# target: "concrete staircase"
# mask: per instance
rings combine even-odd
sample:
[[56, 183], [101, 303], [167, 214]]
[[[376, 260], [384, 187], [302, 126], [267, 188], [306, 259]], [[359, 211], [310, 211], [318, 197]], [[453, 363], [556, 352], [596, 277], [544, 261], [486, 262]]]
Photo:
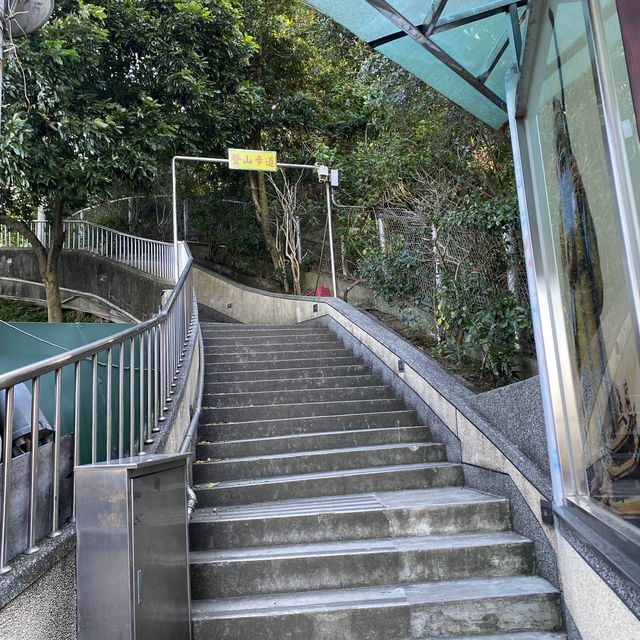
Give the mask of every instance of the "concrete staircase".
[[194, 640], [413, 640], [437, 637], [444, 640], [558, 640], [562, 639], [558, 591], [536, 575], [532, 543], [511, 531], [508, 501], [464, 487], [462, 467], [446, 461], [444, 446], [430, 441], [429, 427], [417, 425], [417, 417], [325, 328], [316, 326], [262, 326], [203, 324], [206, 364], [205, 390], [194, 474], [199, 503], [190, 527], [192, 599]]

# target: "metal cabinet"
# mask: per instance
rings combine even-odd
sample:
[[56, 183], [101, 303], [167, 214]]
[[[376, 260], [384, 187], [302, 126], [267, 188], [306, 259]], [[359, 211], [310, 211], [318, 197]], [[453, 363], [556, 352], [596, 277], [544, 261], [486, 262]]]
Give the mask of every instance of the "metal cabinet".
[[188, 524], [186, 508], [187, 454], [172, 455], [147, 455], [91, 465], [80, 466], [75, 468], [76, 498], [78, 613], [78, 640], [190, 640], [190, 596], [188, 562]]

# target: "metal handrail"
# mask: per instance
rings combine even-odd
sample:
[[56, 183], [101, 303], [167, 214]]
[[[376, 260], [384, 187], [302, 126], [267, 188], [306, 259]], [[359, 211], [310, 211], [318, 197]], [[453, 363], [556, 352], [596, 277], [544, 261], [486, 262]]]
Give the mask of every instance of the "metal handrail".
[[[112, 229], [86, 220], [64, 220], [65, 237], [63, 249], [87, 251], [140, 270], [165, 280], [174, 280], [176, 269], [174, 261], [175, 251], [173, 244], [139, 237]], [[20, 233], [11, 229], [5, 225], [0, 225], [0, 247], [26, 248], [31, 247], [30, 241]], [[50, 245], [50, 225], [48, 221], [34, 220], [26, 223], [45, 247]]]
[[[153, 275], [170, 279], [176, 264], [181, 268], [179, 277], [169, 296], [155, 317], [111, 336], [4, 374], [0, 376], [0, 393], [6, 393], [4, 425], [0, 424], [3, 437], [3, 480], [0, 510], [0, 575], [10, 570], [8, 563], [9, 522], [11, 495], [12, 438], [15, 386], [24, 382], [32, 382], [31, 425], [31, 443], [37, 443], [39, 438], [40, 382], [44, 375], [54, 372], [54, 411], [52, 477], [51, 486], [52, 508], [50, 537], [60, 536], [60, 477], [61, 413], [66, 402], [73, 409], [74, 463], [81, 464], [81, 439], [88, 437], [81, 426], [89, 427], [89, 419], [82, 420], [82, 407], [90, 408], [90, 459], [93, 463], [145, 452], [145, 445], [153, 443], [153, 434], [159, 430], [173, 395], [187, 344], [198, 321], [192, 283], [192, 258], [187, 246], [181, 242], [176, 253], [173, 245], [131, 236], [85, 221], [67, 221], [66, 246], [91, 252], [142, 270]], [[39, 455], [31, 454], [27, 536], [27, 547], [20, 550], [29, 555], [39, 550], [37, 543]], [[65, 400], [62, 393], [63, 370], [73, 368], [73, 399]], [[83, 394], [82, 373], [90, 368], [91, 394]], [[106, 387], [104, 406], [100, 406], [98, 390], [101, 377]], [[104, 426], [104, 434], [98, 437], [99, 426]], [[35, 227], [41, 232], [47, 230], [45, 226]], [[47, 233], [38, 236], [48, 241]]]

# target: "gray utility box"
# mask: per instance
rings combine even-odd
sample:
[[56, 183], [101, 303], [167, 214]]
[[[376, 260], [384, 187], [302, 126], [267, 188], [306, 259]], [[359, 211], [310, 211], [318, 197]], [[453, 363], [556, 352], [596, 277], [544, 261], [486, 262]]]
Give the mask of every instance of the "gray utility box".
[[186, 502], [186, 486], [189, 454], [172, 455], [145, 455], [75, 468], [76, 496], [78, 619], [78, 640], [189, 640], [191, 636], [188, 554], [188, 524]]

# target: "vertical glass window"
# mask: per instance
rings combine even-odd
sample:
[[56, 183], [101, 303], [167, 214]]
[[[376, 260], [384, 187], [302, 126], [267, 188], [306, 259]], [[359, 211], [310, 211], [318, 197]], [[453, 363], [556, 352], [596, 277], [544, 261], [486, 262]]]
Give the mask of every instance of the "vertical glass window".
[[[640, 435], [636, 416], [640, 405], [640, 375], [636, 319], [630, 304], [627, 269], [621, 243], [620, 218], [609, 158], [588, 9], [585, 0], [562, 0], [550, 3], [545, 19], [527, 118], [527, 128], [535, 183], [537, 212], [547, 232], [553, 263], [547, 276], [553, 283], [562, 308], [553, 308], [554, 321], [564, 324], [558, 335], [567, 335], [566, 344], [558, 343], [558, 359], [564, 384], [568, 439], [575, 450], [563, 458], [571, 463], [575, 487], [565, 487], [567, 493], [640, 526]], [[632, 108], [615, 0], [601, 2], [614, 77], [631, 173], [638, 176], [638, 137]]]

